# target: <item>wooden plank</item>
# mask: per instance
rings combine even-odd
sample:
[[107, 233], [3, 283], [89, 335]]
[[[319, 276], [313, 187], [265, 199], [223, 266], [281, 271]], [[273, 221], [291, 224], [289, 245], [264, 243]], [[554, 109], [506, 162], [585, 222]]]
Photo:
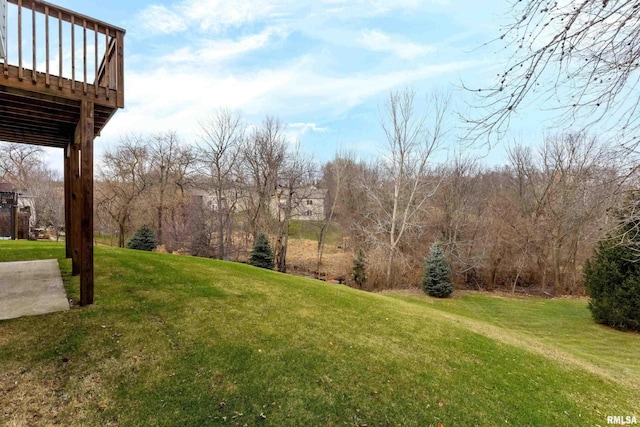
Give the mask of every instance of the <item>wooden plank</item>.
[[[72, 106], [79, 111], [80, 105], [80, 99], [71, 99], [61, 96], [61, 92], [56, 92], [53, 94], [42, 93], [11, 86], [4, 85], [0, 84], [0, 99], [4, 99], [8, 96], [18, 97], [29, 100], [31, 102], [46, 102], [63, 106]], [[0, 82], [5, 84], [6, 80]]]
[[7, 50], [8, 46], [7, 41], [7, 16], [8, 14], [6, 1], [0, 1], [0, 58], [3, 58], [6, 63], [8, 54]]
[[98, 48], [98, 27], [97, 22], [94, 26], [94, 84], [96, 87], [96, 97], [98, 97], [100, 90], [98, 76], [99, 65]]
[[82, 191], [81, 230], [81, 264], [80, 306], [92, 304], [94, 300], [94, 261], [93, 238], [94, 225], [93, 216], [93, 154], [94, 132], [94, 106], [92, 102], [88, 101], [83, 101], [81, 105], [81, 115], [79, 124], [81, 139], [81, 187]]
[[[116, 97], [120, 90], [118, 86], [118, 91], [111, 89], [110, 99], [107, 99], [103, 92], [96, 97], [96, 86], [88, 83], [86, 95], [83, 93], [77, 93], [72, 87], [75, 81], [55, 76], [51, 76], [51, 86], [46, 85], [44, 73], [35, 73], [37, 80], [35, 84], [20, 80], [18, 67], [9, 65], [9, 77], [0, 80], [1, 86], [8, 87], [26, 91], [22, 93], [32, 92], [67, 98], [66, 99], [80, 101], [89, 97], [97, 104], [114, 108], [119, 108]], [[125, 99], [122, 93], [122, 102]], [[60, 88], [60, 80], [62, 84], [62, 88]]]
[[6, 130], [0, 129], [0, 140], [2, 141], [36, 145], [46, 147], [63, 148], [66, 144], [65, 140], [56, 138], [46, 137], [28, 132], [22, 132], [11, 130]]
[[76, 124], [79, 118], [79, 105], [60, 104], [41, 99], [18, 96], [0, 91], [0, 98], [2, 101], [2, 105], [13, 108], [31, 111], [38, 114], [46, 114], [59, 115], [64, 122], [66, 118], [72, 116], [74, 117], [73, 123]]
[[19, 211], [18, 206], [12, 206], [12, 221], [13, 219], [12, 225], [13, 229], [12, 230], [12, 240], [18, 240], [19, 230]]
[[50, 139], [53, 141], [63, 140], [68, 139], [68, 135], [72, 133], [72, 128], [67, 128], [61, 127], [57, 128], [45, 127], [45, 125], [36, 124], [15, 119], [12, 121], [8, 121], [1, 117], [0, 122], [3, 128], [1, 132], [22, 132], [25, 134], [30, 134], [39, 135], [44, 139]]
[[[18, 63], [19, 61], [18, 70], [19, 70], [18, 74], [18, 78], [23, 81], [24, 76], [23, 74], [24, 70], [23, 66], [22, 31], [22, 0], [18, 0], [17, 4], [18, 10]], [[7, 75], [7, 73], [4, 74]]]
[[[64, 64], [63, 55], [63, 38], [62, 13], [60, 10], [58, 13], [58, 29], [59, 53], [58, 51], [59, 72], [58, 76], [63, 77], [63, 62]], [[59, 89], [63, 88], [62, 87], [62, 81], [63, 80], [59, 79]]]
[[86, 96], [88, 88], [87, 79], [87, 21], [83, 19], [83, 26], [82, 24], [83, 30], [83, 87], [84, 93]]
[[32, 66], [31, 73], [33, 82], [36, 83], [37, 60], [36, 53], [36, 12], [34, 8], [32, 11]]
[[[106, 82], [103, 86], [105, 87], [105, 93], [108, 100], [109, 98], [110, 78], [110, 67], [104, 65], [109, 62], [110, 54], [110, 32], [108, 29], [105, 34], [105, 54], [103, 58], [101, 68], [104, 67], [104, 71], [106, 74]], [[97, 79], [98, 85], [100, 81], [100, 78]]]
[[70, 144], [74, 141], [70, 141], [68, 146], [63, 150], [64, 164], [64, 199], [65, 221], [65, 255], [67, 259], [72, 258], [72, 248], [70, 236], [71, 232], [71, 161]]
[[66, 112], [62, 111], [58, 113], [50, 109], [43, 107], [29, 107], [3, 100], [0, 104], [0, 114], [7, 116], [16, 117], [27, 123], [47, 123], [51, 122], [51, 128], [56, 128], [63, 124], [72, 124], [77, 123], [80, 115], [76, 112]]
[[117, 70], [116, 83], [117, 91], [116, 93], [117, 97], [117, 101], [116, 105], [120, 108], [124, 108], [124, 42], [124, 32], [117, 32]]
[[48, 129], [37, 126], [29, 126], [22, 124], [12, 125], [14, 124], [8, 125], [7, 122], [2, 121], [1, 123], [3, 128], [0, 133], [4, 135], [13, 135], [17, 137], [21, 137], [35, 140], [40, 141], [53, 147], [59, 147], [61, 142], [64, 145], [65, 138], [62, 136], [69, 133], [63, 132], [58, 133]]
[[[46, 61], [45, 83], [48, 87], [50, 84], [50, 52], [49, 29], [49, 10], [48, 5], [45, 9], [45, 43], [46, 55], [45, 53]], [[62, 57], [60, 57], [59, 61], [62, 62]]]
[[70, 146], [70, 160], [71, 191], [70, 204], [71, 211], [70, 226], [70, 236], [72, 251], [72, 275], [79, 275], [81, 270], [80, 247], [81, 219], [82, 195], [80, 181], [80, 169], [79, 165], [80, 151], [80, 132], [78, 127], [75, 133], [73, 142]]

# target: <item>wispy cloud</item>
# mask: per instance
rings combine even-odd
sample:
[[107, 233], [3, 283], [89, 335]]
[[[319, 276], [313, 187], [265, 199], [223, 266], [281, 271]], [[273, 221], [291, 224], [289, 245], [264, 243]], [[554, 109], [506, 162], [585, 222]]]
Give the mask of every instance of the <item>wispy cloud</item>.
[[291, 129], [295, 130], [299, 135], [303, 135], [309, 131], [314, 132], [324, 132], [328, 130], [328, 128], [324, 127], [317, 126], [316, 123], [291, 123], [287, 125]]
[[374, 30], [363, 30], [357, 40], [359, 45], [369, 50], [379, 52], [389, 52], [400, 58], [408, 60], [413, 60], [436, 51], [435, 46], [418, 44], [404, 40], [400, 37], [392, 36], [380, 31]]
[[359, 19], [365, 16], [376, 16], [398, 11], [407, 11], [422, 8], [429, 4], [447, 4], [448, 0], [340, 0], [181, 0], [168, 7], [157, 5], [148, 6], [138, 16], [138, 20], [146, 23], [147, 29], [155, 34], [162, 33], [170, 34], [194, 28], [204, 31], [220, 32], [230, 28], [238, 28], [244, 25], [260, 23], [273, 25], [274, 23], [311, 16], [335, 16], [345, 19], [352, 17]]
[[196, 24], [203, 30], [209, 30], [218, 31], [228, 27], [238, 27], [245, 24], [249, 24], [259, 22], [264, 22], [268, 19], [286, 14], [286, 6], [293, 2], [288, 0], [274, 0], [270, 1], [254, 0], [183, 0], [176, 9], [184, 16]]
[[194, 63], [206, 63], [210, 62], [215, 63], [235, 58], [240, 56], [265, 47], [274, 39], [287, 37], [287, 33], [281, 29], [273, 27], [268, 27], [259, 33], [247, 35], [236, 40], [230, 39], [211, 39], [205, 38], [192, 45], [184, 46], [173, 51], [159, 58], [161, 63], [178, 63], [185, 67], [190, 66]]
[[151, 5], [138, 14], [137, 19], [145, 33], [149, 35], [171, 34], [184, 31], [189, 27], [184, 16], [162, 5]]
[[367, 16], [385, 14], [392, 11], [417, 9], [429, 3], [446, 4], [448, 0], [395, 0], [391, 1], [387, 0], [323, 0], [324, 5], [330, 7], [332, 11], [343, 13], [357, 13], [361, 16]]
[[228, 28], [237, 28], [243, 25], [269, 21], [275, 18], [281, 18], [289, 14], [289, 6], [296, 3], [291, 0], [273, 0], [269, 1], [255, 0], [182, 0], [168, 7], [157, 5], [148, 6], [139, 13], [136, 21], [145, 22], [145, 28], [154, 34], [172, 34], [194, 28], [204, 31], [220, 32]]

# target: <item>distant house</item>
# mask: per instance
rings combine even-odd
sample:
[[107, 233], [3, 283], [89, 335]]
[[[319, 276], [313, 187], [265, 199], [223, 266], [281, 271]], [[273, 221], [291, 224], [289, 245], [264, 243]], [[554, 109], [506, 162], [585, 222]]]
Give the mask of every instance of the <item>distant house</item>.
[[[291, 219], [300, 220], [320, 220], [324, 219], [325, 211], [325, 202], [327, 190], [323, 189], [319, 189], [312, 186], [297, 188], [292, 198], [292, 206]], [[229, 209], [236, 212], [245, 212], [251, 204], [251, 191], [243, 188], [230, 188], [225, 191], [222, 200], [222, 209], [225, 210]], [[198, 206], [214, 212], [218, 210], [218, 202], [214, 192], [201, 189], [193, 189], [191, 192], [192, 199]], [[282, 218], [283, 212], [287, 205], [287, 197], [283, 188], [281, 188], [278, 193], [272, 196], [269, 207], [269, 211], [272, 216], [276, 218]]]
[[[325, 201], [327, 193], [327, 189], [321, 189], [311, 186], [297, 188], [292, 198], [292, 206], [291, 219], [311, 221], [312, 220], [320, 220], [324, 219], [325, 213]], [[278, 217], [281, 217], [282, 212], [287, 206], [287, 196], [281, 192], [272, 198], [272, 213]]]
[[24, 194], [17, 191], [11, 183], [0, 183], [0, 239], [27, 239], [31, 236], [31, 231], [35, 223], [35, 211], [32, 198]]
[[[219, 207], [226, 211], [227, 210], [241, 212], [246, 209], [246, 196], [242, 189], [233, 188], [225, 190], [221, 201], [223, 206]], [[213, 190], [205, 190], [201, 188], [195, 188], [190, 191], [192, 199], [197, 206], [214, 212], [218, 211], [218, 202], [216, 194]]]

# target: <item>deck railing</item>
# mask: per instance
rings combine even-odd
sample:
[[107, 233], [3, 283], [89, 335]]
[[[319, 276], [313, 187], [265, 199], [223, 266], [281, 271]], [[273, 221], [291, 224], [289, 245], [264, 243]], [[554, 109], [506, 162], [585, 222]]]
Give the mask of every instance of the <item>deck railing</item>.
[[3, 65], [3, 75], [9, 79], [12, 66], [17, 68], [17, 77], [21, 82], [30, 80], [35, 84], [43, 83], [47, 87], [57, 87], [61, 90], [69, 90], [75, 94], [90, 95], [107, 100], [119, 107], [124, 107], [124, 30], [94, 19], [40, 0], [8, 0], [6, 41], [7, 49]]

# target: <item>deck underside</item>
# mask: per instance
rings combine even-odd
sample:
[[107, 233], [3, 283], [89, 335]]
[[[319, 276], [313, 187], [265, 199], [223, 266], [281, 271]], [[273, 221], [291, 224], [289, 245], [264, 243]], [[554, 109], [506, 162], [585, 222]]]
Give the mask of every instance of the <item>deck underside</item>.
[[105, 92], [95, 95], [94, 85], [87, 85], [87, 95], [85, 95], [82, 82], [74, 82], [78, 89], [71, 92], [69, 80], [65, 80], [65, 84], [59, 86], [44, 83], [43, 78], [36, 78], [34, 84], [31, 78], [27, 80], [10, 77], [0, 75], [0, 141], [23, 143], [52, 147], [65, 148], [73, 139], [75, 130], [80, 118], [80, 107], [82, 98], [94, 100], [94, 134], [98, 135], [118, 108], [115, 105], [115, 94], [111, 94], [110, 99], [106, 99]]

